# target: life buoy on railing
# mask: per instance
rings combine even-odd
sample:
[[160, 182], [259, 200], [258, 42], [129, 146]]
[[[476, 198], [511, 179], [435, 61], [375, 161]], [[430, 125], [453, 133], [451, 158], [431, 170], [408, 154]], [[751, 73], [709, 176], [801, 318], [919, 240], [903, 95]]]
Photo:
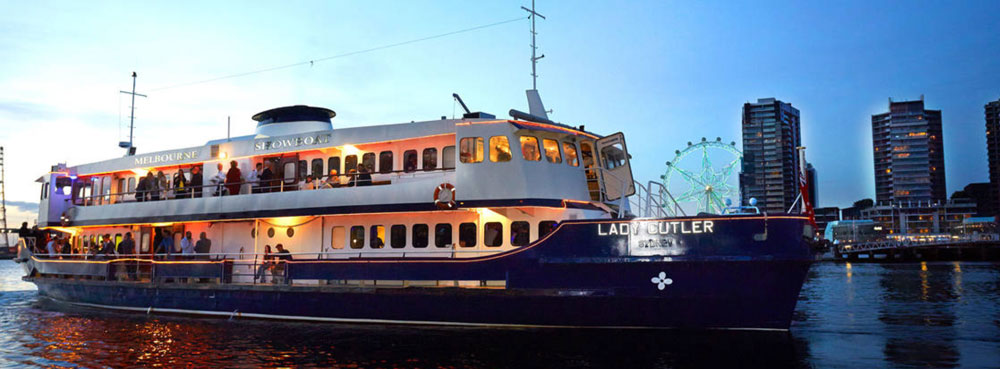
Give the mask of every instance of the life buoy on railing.
[[60, 224], [65, 227], [65, 226], [69, 226], [70, 223], [75, 215], [76, 211], [76, 207], [71, 207], [67, 209], [61, 214], [60, 220]]
[[455, 201], [455, 187], [449, 183], [443, 183], [437, 187], [434, 192], [434, 203], [439, 209], [446, 210], [454, 209], [458, 206]]

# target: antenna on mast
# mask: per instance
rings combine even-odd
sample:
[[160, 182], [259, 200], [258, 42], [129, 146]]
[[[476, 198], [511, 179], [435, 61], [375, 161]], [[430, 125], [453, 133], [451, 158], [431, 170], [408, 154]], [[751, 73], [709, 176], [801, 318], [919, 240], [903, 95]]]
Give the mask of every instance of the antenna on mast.
[[537, 90], [537, 61], [544, 58], [544, 54], [536, 57], [537, 48], [536, 41], [536, 33], [535, 23], [536, 17], [547, 18], [535, 11], [535, 2], [532, 0], [532, 8], [530, 9], [523, 6], [520, 8], [530, 13], [532, 42], [531, 46], [532, 50], [531, 60], [532, 64], [532, 89], [526, 91], [529, 105], [529, 110], [530, 114], [547, 119], [547, 113], [544, 108]]
[[132, 75], [133, 81], [133, 87], [131, 92], [125, 91], [119, 91], [122, 93], [131, 95], [131, 104], [129, 141], [125, 142], [123, 141], [119, 143], [119, 147], [127, 149], [126, 156], [131, 156], [135, 154], [135, 148], [133, 144], [134, 120], [135, 96], [147, 97], [146, 95], [135, 93], [137, 73], [133, 71]]

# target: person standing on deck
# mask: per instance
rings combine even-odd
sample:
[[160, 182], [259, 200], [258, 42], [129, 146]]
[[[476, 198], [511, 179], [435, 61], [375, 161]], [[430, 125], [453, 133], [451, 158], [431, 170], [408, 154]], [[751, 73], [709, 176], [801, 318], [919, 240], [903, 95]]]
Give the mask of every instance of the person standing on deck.
[[159, 193], [160, 199], [164, 200], [168, 199], [168, 194], [170, 189], [169, 182], [164, 172], [160, 171], [157, 176], [157, 183], [159, 187]]
[[[194, 247], [194, 251], [199, 254], [209, 254], [211, 251], [211, 241], [206, 238], [206, 232], [200, 232], [199, 239], [196, 243]], [[204, 259], [208, 259], [207, 255]]]
[[209, 180], [215, 186], [215, 190], [214, 196], [222, 196], [225, 189], [224, 185], [226, 181], [226, 173], [223, 171], [224, 167], [221, 162], [217, 164], [218, 173]]
[[166, 259], [170, 259], [172, 255], [174, 246], [173, 238], [171, 233], [167, 230], [162, 230], [162, 240], [157, 246], [155, 253], [158, 254], [164, 254]]
[[253, 194], [260, 193], [260, 178], [262, 167], [262, 163], [256, 163], [254, 168], [247, 177], [247, 181], [250, 182], [251, 192]]
[[240, 187], [242, 186], [243, 178], [241, 171], [238, 167], [238, 163], [234, 160], [230, 162], [230, 168], [226, 175], [225, 183], [228, 191], [228, 195], [236, 195], [240, 194]]
[[260, 176], [260, 184], [261, 188], [260, 191], [265, 193], [272, 192], [274, 176], [272, 168], [272, 163], [269, 161], [265, 163], [264, 168]]
[[195, 246], [192, 240], [192, 235], [189, 230], [181, 240], [180, 245], [181, 253], [187, 258], [195, 253]]
[[55, 258], [57, 254], [56, 248], [56, 244], [58, 239], [57, 237], [52, 237], [48, 242], [46, 246], [46, 249], [48, 254], [50, 258]]
[[191, 180], [189, 184], [193, 193], [193, 197], [198, 198], [202, 197], [203, 187], [203, 176], [201, 170], [201, 166], [200, 165], [192, 167], [191, 172]]
[[183, 168], [179, 168], [173, 179], [174, 197], [177, 198], [185, 198], [189, 186], [186, 179], [184, 175]]
[[[135, 254], [135, 244], [132, 238], [131, 232], [127, 232], [124, 236], [123, 240], [118, 244], [118, 252], [119, 256], [126, 255], [128, 258]], [[130, 280], [137, 280], [136, 276], [137, 266], [135, 261], [128, 261], [126, 264], [126, 273]]]

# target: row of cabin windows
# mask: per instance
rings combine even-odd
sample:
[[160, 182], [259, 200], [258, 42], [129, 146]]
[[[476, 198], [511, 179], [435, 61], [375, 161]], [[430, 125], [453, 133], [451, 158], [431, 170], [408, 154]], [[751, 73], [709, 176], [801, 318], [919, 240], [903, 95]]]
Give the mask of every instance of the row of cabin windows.
[[[389, 248], [405, 248], [407, 244], [407, 235], [411, 237], [411, 246], [415, 248], [426, 248], [431, 244], [430, 226], [426, 224], [415, 224], [411, 226], [409, 233], [405, 224], [390, 225], [389, 236]], [[530, 224], [526, 221], [515, 221], [510, 223], [510, 246], [524, 246], [530, 244]], [[484, 226], [484, 233], [483, 244], [488, 247], [499, 247], [504, 245], [503, 222], [486, 222]], [[458, 224], [458, 247], [475, 247], [478, 242], [477, 224], [472, 222]], [[434, 224], [433, 243], [435, 247], [442, 248], [450, 247], [453, 243], [453, 226], [449, 223]], [[384, 225], [373, 225], [368, 227], [368, 247], [374, 249], [381, 249], [387, 246], [385, 242], [386, 237]], [[350, 228], [348, 244], [351, 249], [364, 249], [366, 233], [365, 226], [357, 225]], [[345, 228], [341, 226], [334, 226], [331, 231], [331, 249], [343, 249], [345, 245]], [[553, 221], [542, 221], [538, 223], [538, 238], [543, 237], [555, 229], [557, 222]]]
[[[340, 156], [333, 156], [328, 158], [325, 170], [323, 164], [323, 159], [319, 158], [313, 159], [309, 164], [304, 160], [299, 161], [298, 166], [299, 176], [316, 175], [324, 176], [332, 170], [336, 170], [338, 174], [346, 174], [352, 171], [359, 171], [359, 160], [358, 155], [348, 155], [343, 157], [343, 168]], [[408, 173], [420, 170], [429, 171], [439, 169], [438, 148], [424, 148], [421, 153], [416, 150], [407, 150], [403, 152], [402, 172]], [[362, 153], [360, 165], [367, 169], [369, 173], [391, 173], [397, 170], [394, 163], [394, 151], [380, 151], [377, 156], [378, 162], [376, 168], [376, 154], [372, 152]], [[441, 151], [440, 169], [455, 169], [455, 146], [446, 146]], [[418, 158], [422, 159], [418, 165]], [[311, 168], [311, 173], [306, 170]]]
[[[580, 154], [575, 144], [571, 142], [562, 142], [552, 139], [542, 139], [539, 147], [539, 140], [533, 136], [518, 136], [519, 144], [523, 159], [529, 161], [541, 161], [543, 152], [547, 162], [559, 164], [564, 161], [571, 166], [578, 167]], [[485, 150], [483, 137], [465, 137], [460, 140], [460, 162], [465, 163], [478, 163], [484, 161]], [[508, 136], [491, 136], [489, 140], [489, 159], [493, 162], [509, 162], [512, 158]], [[589, 142], [580, 144], [584, 151], [584, 157], [592, 157], [592, 147]]]

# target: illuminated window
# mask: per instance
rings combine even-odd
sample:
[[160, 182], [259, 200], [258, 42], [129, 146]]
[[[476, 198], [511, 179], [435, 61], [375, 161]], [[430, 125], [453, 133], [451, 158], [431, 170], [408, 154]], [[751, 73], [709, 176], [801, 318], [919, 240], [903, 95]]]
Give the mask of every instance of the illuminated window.
[[370, 228], [370, 236], [369, 247], [376, 249], [380, 249], [384, 247], [385, 234], [384, 230], [384, 226], [380, 225], [375, 225]]
[[503, 245], [503, 228], [502, 223], [498, 222], [487, 222], [484, 226], [484, 244], [489, 247], [497, 247]]
[[328, 159], [328, 164], [327, 166], [329, 170], [336, 170], [338, 175], [339, 174], [344, 174], [340, 171], [341, 167], [340, 163], [341, 165], [340, 157], [338, 156], [333, 156]]
[[319, 158], [311, 160], [311, 175], [316, 176], [325, 176], [327, 173], [324, 172], [323, 159]]
[[422, 168], [426, 171], [433, 170], [437, 168], [437, 148], [425, 148], [422, 153]]
[[507, 162], [511, 160], [511, 155], [509, 142], [506, 136], [494, 136], [489, 139], [490, 151], [490, 160], [494, 162]]
[[520, 142], [522, 154], [525, 160], [534, 161], [539, 161], [541, 158], [537, 140], [535, 137], [527, 136], [520, 136]]
[[403, 155], [403, 170], [408, 173], [413, 172], [417, 170], [417, 154], [416, 150], [406, 150]]
[[484, 147], [484, 140], [480, 137], [469, 137], [465, 138], [462, 138], [460, 142], [460, 161], [464, 163], [477, 163], [483, 161]]
[[455, 169], [455, 146], [447, 146], [442, 149], [442, 169]]
[[359, 249], [363, 248], [364, 243], [365, 231], [363, 226], [352, 226], [350, 232], [350, 247], [353, 249]]
[[382, 151], [379, 155], [379, 173], [391, 173], [393, 170], [393, 151]]
[[352, 171], [357, 171], [358, 163], [358, 159], [356, 155], [350, 155], [345, 157], [344, 162], [344, 174], [349, 173]]
[[375, 169], [375, 154], [370, 152], [362, 154], [362, 165], [368, 173], [373, 173]]
[[593, 167], [594, 163], [593, 145], [590, 141], [585, 141], [580, 143], [583, 163], [585, 168], [589, 168]]
[[514, 246], [524, 246], [529, 243], [530, 231], [530, 226], [528, 222], [524, 221], [515, 221], [511, 223], [511, 244]]
[[428, 246], [429, 236], [429, 228], [427, 224], [414, 224], [412, 227], [412, 246], [415, 248], [425, 248]]
[[345, 248], [345, 228], [342, 226], [336, 226], [331, 229], [331, 249], [339, 250]]
[[390, 246], [393, 248], [404, 248], [406, 245], [406, 225], [392, 225], [390, 229]]
[[442, 223], [435, 226], [435, 247], [447, 247], [451, 246], [452, 242], [452, 228], [451, 224], [446, 223]]
[[477, 242], [477, 228], [475, 223], [468, 222], [466, 223], [461, 223], [459, 226], [459, 247], [472, 247], [476, 246]]
[[552, 163], [561, 163], [562, 159], [559, 150], [559, 145], [557, 141], [548, 139], [543, 139], [543, 147], [545, 151], [545, 155], [547, 160]]
[[568, 142], [562, 142], [563, 150], [565, 154], [566, 158], [566, 162], [570, 165], [575, 167], [579, 166], [578, 154], [576, 148], [575, 144]]

